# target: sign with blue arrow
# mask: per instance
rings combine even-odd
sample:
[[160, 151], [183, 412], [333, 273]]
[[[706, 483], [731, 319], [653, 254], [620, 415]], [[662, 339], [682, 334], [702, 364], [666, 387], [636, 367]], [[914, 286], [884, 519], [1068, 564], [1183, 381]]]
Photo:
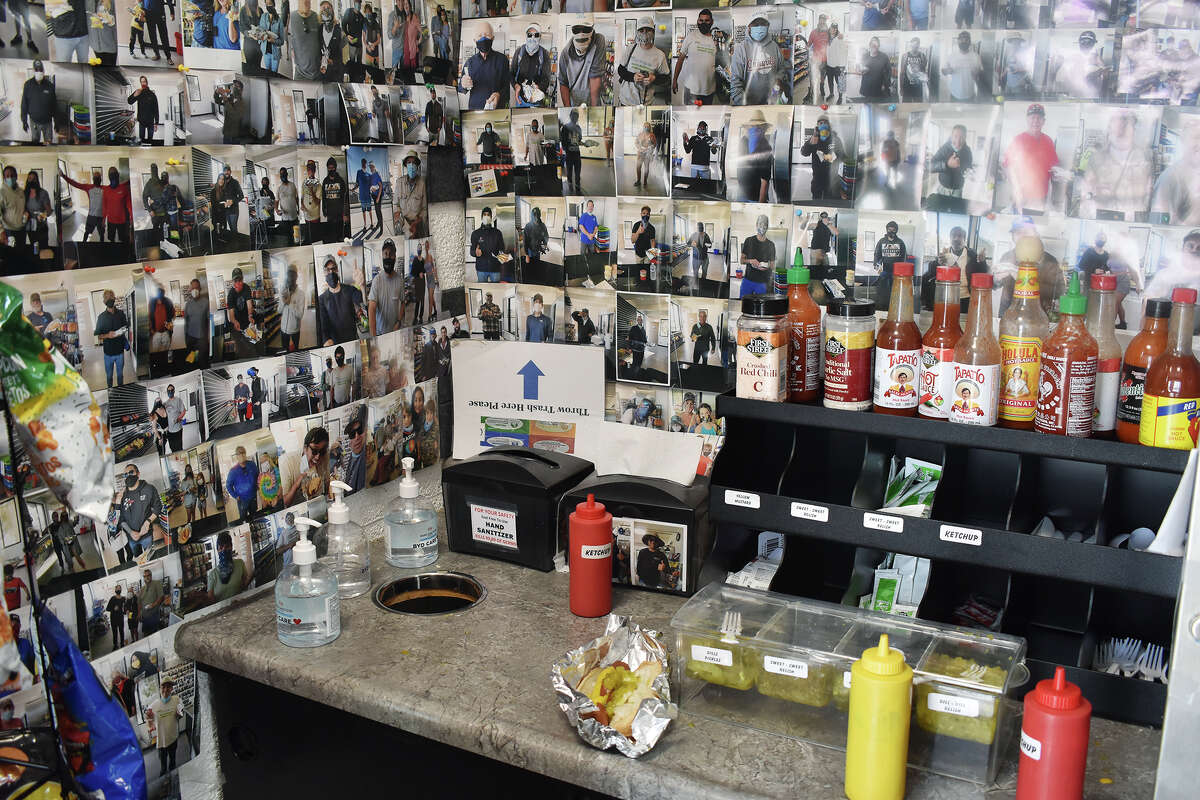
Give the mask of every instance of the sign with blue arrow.
[[546, 375], [537, 365], [533, 360], [530, 360], [516, 373], [524, 377], [523, 390], [523, 398], [526, 400], [535, 400], [539, 399], [539, 392], [538, 379]]

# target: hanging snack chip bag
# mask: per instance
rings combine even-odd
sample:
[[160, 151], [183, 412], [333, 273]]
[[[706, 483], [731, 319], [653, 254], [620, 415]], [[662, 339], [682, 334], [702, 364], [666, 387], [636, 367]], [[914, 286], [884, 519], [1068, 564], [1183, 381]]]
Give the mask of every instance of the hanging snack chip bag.
[[16, 434], [23, 445], [33, 467], [60, 502], [100, 524], [106, 524], [114, 482], [114, 469], [108, 430], [86, 382], [22, 315], [22, 293], [0, 282], [0, 376], [9, 402]]

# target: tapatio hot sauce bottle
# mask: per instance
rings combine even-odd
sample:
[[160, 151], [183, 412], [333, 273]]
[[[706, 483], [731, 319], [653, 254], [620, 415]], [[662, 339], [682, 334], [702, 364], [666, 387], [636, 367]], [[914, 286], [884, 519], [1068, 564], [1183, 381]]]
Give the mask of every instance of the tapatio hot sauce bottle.
[[936, 271], [935, 298], [932, 325], [923, 336], [920, 374], [918, 411], [921, 416], [936, 419], [946, 419], [948, 415], [946, 398], [952, 395], [952, 383], [950, 379], [953, 369], [954, 347], [964, 334], [960, 325], [960, 269], [956, 267], [938, 267]]
[[1120, 441], [1135, 444], [1139, 443], [1139, 432], [1142, 402], [1147, 371], [1155, 359], [1166, 351], [1168, 342], [1168, 321], [1172, 307], [1169, 299], [1155, 298], [1147, 301], [1141, 330], [1130, 342], [1125, 351], [1122, 365], [1117, 412], [1117, 436]]
[[1054, 332], [1043, 346], [1041, 368], [1038, 381], [1038, 395], [1035, 425], [1036, 432], [1087, 438], [1091, 435], [1099, 348], [1096, 341], [1086, 330], [1084, 318], [1088, 299], [1081, 293], [1079, 277], [1076, 272], [1071, 278], [1068, 290], [1059, 300], [1060, 319]]
[[1018, 239], [1015, 248], [1018, 271], [1011, 304], [1002, 316], [999, 326], [999, 340], [1002, 356], [1001, 387], [999, 406], [999, 425], [1006, 428], [1029, 429], [1034, 425], [1042, 347], [1050, 333], [1049, 318], [1039, 302], [1039, 269], [1043, 255], [1043, 245], [1037, 237], [1025, 236]]
[[880, 326], [877, 334], [874, 361], [874, 389], [873, 410], [878, 413], [906, 416], [915, 416], [917, 412], [919, 367], [922, 350], [921, 332], [913, 319], [913, 288], [912, 283], [914, 267], [913, 263], [896, 263], [893, 268], [894, 281], [892, 287], [887, 318]]
[[1197, 290], [1177, 287], [1172, 293], [1172, 304], [1166, 352], [1154, 360], [1147, 372], [1141, 416], [1139, 442], [1144, 445], [1175, 449], [1191, 449], [1195, 447], [1200, 429], [1200, 364], [1192, 353], [1192, 337]]
[[953, 395], [947, 398], [948, 418], [951, 422], [983, 426], [996, 426], [999, 400], [1001, 367], [1001, 348], [992, 330], [992, 300], [993, 277], [985, 272], [971, 275], [971, 293], [966, 329], [954, 349], [954, 357], [946, 383]]

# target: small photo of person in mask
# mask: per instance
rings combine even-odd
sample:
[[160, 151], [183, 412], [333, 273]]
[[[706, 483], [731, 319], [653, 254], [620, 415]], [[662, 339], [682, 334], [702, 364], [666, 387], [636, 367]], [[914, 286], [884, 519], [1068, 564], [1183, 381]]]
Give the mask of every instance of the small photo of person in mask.
[[560, 48], [557, 66], [557, 77], [559, 97], [558, 106], [564, 108], [586, 105], [590, 106], [609, 105], [612, 101], [612, 88], [608, 60], [612, 55], [612, 23], [606, 24], [608, 35], [598, 30], [595, 19], [589, 14], [561, 14], [558, 18], [563, 44]]
[[[732, 48], [729, 69], [731, 106], [791, 104], [792, 79], [790, 59], [784, 56], [777, 41], [783, 28], [792, 28], [791, 24], [784, 26], [784, 10], [765, 10], [760, 7], [748, 9], [735, 8], [732, 12], [735, 33], [729, 42]], [[744, 28], [744, 35], [740, 40], [736, 32]]]
[[486, 199], [467, 199], [466, 214], [467, 248], [466, 261], [466, 280], [485, 283], [506, 282], [516, 282], [516, 253], [517, 237], [514, 205], [512, 200], [503, 199], [498, 202]]
[[357, 341], [361, 327], [365, 327], [366, 318], [362, 292], [350, 279], [356, 279], [361, 269], [361, 248], [337, 248], [348, 252], [340, 257], [336, 251], [326, 254], [318, 260], [325, 289], [318, 295], [318, 321], [321, 340], [327, 346], [339, 343]]
[[765, 203], [790, 200], [791, 194], [788, 158], [792, 119], [792, 107], [756, 107], [732, 110], [730, 124], [732, 151], [726, 161], [728, 200]]
[[537, 198], [517, 197], [517, 209], [519, 220], [524, 223], [521, 228], [521, 239], [520, 282], [554, 286], [562, 286], [564, 279], [563, 263], [564, 259], [563, 225], [565, 202], [560, 198]]
[[511, 194], [514, 190], [515, 177], [512, 169], [514, 154], [510, 136], [510, 119], [508, 110], [470, 112], [462, 114], [461, 123], [469, 193], [471, 197], [482, 197]]
[[675, 60], [671, 76], [671, 97], [673, 105], [694, 108], [698, 102], [701, 106], [722, 105], [729, 102], [728, 68], [730, 55], [727, 48], [733, 24], [728, 10], [704, 8], [697, 11], [680, 10], [677, 5], [672, 15], [675, 19], [683, 18], [687, 33], [675, 49]]
[[513, 109], [533, 107], [554, 108], [556, 104], [557, 93], [553, 74], [554, 60], [550, 52], [552, 45], [550, 38], [553, 16], [530, 16], [509, 24], [518, 25], [524, 21], [523, 35], [525, 42], [519, 43], [511, 58], [510, 77], [512, 90], [511, 101]]
[[794, 121], [791, 145], [792, 149], [791, 186], [793, 201], [813, 201], [831, 205], [850, 206], [855, 185], [855, 140], [858, 113], [835, 109], [826, 110], [806, 108], [797, 110]]
[[466, 110], [478, 111], [508, 108], [511, 82], [509, 59], [504, 50], [506, 39], [506, 21], [469, 20], [462, 24], [462, 52], [460, 57], [461, 67], [457, 83]]

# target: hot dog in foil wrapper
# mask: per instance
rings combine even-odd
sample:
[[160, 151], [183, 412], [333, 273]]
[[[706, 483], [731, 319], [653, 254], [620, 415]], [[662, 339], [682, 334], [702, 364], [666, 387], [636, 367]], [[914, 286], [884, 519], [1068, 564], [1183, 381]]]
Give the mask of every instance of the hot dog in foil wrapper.
[[15, 431], [35, 470], [60, 502], [101, 524], [106, 522], [114, 484], [114, 469], [108, 429], [84, 379], [38, 332], [22, 314], [22, 294], [14, 288], [0, 282], [0, 375], [11, 409]]
[[668, 653], [655, 632], [645, 629], [623, 616], [609, 615], [604, 635], [566, 654], [552, 665], [551, 676], [560, 707], [583, 740], [600, 749], [614, 747], [629, 758], [638, 757], [652, 749], [679, 711], [670, 698]]

